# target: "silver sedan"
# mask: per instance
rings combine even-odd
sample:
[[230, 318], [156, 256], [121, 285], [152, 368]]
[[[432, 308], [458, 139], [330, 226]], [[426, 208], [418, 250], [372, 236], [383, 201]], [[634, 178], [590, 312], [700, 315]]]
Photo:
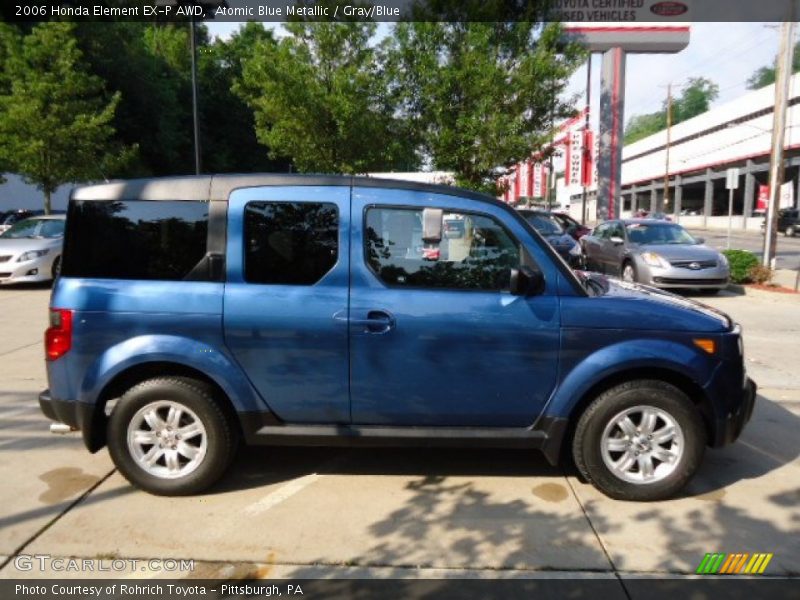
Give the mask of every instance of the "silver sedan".
[[728, 262], [724, 255], [705, 245], [703, 239], [696, 239], [678, 224], [648, 219], [631, 219], [604, 222], [582, 239], [587, 262], [587, 268], [620, 277], [626, 281], [643, 283], [661, 288], [689, 288], [706, 290], [714, 292], [727, 287], [730, 275]]
[[55, 278], [60, 270], [65, 220], [64, 214], [29, 218], [18, 222], [9, 229], [0, 235], [0, 285], [15, 283], [30, 283], [47, 281]]

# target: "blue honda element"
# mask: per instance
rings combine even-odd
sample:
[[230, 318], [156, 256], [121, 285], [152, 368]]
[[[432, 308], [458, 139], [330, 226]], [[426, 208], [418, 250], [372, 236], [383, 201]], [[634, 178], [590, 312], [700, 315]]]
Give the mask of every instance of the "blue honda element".
[[720, 311], [655, 289], [571, 271], [553, 249], [515, 210], [487, 196], [453, 188], [357, 177], [258, 175], [223, 175], [121, 181], [75, 189], [69, 204], [61, 274], [53, 290], [45, 342], [49, 389], [40, 395], [40, 406], [57, 431], [79, 429], [91, 453], [107, 445], [116, 467], [133, 485], [160, 495], [196, 494], [212, 485], [227, 469], [241, 443], [281, 445], [396, 445], [509, 447], [541, 450], [549, 462], [572, 461], [585, 478], [614, 499], [657, 500], [676, 494], [697, 471], [705, 449], [734, 442], [752, 414], [756, 385], [746, 376], [740, 327]]

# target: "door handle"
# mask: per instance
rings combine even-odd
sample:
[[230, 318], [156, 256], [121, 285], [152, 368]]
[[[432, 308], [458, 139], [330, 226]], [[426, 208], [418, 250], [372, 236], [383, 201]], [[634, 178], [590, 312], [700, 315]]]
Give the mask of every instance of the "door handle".
[[362, 329], [363, 333], [378, 334], [383, 334], [388, 332], [395, 327], [396, 323], [395, 319], [389, 312], [380, 310], [373, 310], [367, 312], [367, 317], [363, 319], [353, 318], [347, 319], [347, 317], [337, 313], [333, 318], [338, 321], [347, 321], [351, 326], [355, 326]]

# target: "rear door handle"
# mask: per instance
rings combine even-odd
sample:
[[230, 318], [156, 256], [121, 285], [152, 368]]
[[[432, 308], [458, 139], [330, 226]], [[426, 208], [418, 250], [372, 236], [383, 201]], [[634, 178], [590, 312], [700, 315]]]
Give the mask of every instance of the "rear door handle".
[[373, 310], [367, 312], [367, 317], [363, 319], [353, 318], [348, 319], [338, 312], [333, 318], [338, 321], [348, 321], [350, 325], [360, 328], [363, 333], [378, 334], [383, 334], [388, 332], [394, 328], [396, 324], [396, 320], [388, 311], [378, 310]]

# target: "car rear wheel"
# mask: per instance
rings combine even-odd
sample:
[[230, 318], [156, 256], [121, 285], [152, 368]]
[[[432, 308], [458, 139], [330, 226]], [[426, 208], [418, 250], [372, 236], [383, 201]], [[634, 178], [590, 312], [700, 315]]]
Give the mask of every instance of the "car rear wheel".
[[573, 458], [580, 473], [598, 489], [612, 498], [624, 500], [649, 501], [669, 498], [682, 489], [695, 473], [702, 459], [706, 443], [706, 435], [701, 416], [689, 398], [673, 385], [658, 380], [638, 380], [622, 384], [608, 390], [593, 401], [578, 421], [573, 440]]
[[636, 271], [634, 265], [630, 261], [626, 261], [623, 265], [622, 270], [622, 280], [628, 282], [633, 283], [637, 281]]
[[135, 486], [158, 495], [185, 495], [197, 493], [212, 485], [221, 477], [233, 458], [237, 444], [237, 433], [213, 396], [213, 389], [203, 382], [184, 377], [168, 377], [148, 380], [133, 387], [124, 394], [110, 416], [107, 435], [110, 454], [117, 468]]

